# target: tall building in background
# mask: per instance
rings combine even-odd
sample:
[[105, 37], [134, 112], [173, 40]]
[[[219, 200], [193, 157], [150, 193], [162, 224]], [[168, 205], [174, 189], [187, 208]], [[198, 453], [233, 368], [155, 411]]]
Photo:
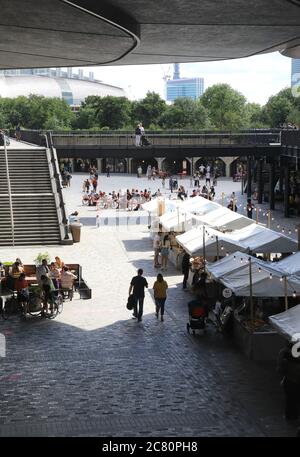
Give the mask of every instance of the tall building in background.
[[291, 87], [296, 86], [296, 85], [299, 86], [300, 82], [300, 59], [292, 59], [291, 66]]
[[174, 67], [173, 79], [167, 80], [166, 83], [166, 87], [167, 101], [173, 102], [178, 98], [187, 97], [195, 100], [203, 95], [204, 89], [204, 78], [180, 78], [180, 64], [176, 63]]

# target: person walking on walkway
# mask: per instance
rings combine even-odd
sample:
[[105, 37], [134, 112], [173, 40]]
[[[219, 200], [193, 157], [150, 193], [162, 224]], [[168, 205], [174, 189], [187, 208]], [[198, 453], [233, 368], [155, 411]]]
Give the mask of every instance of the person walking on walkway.
[[187, 288], [187, 282], [189, 274], [190, 266], [190, 255], [186, 252], [185, 251], [182, 261], [182, 272], [184, 276], [183, 280], [183, 284], [182, 288], [185, 289]]
[[159, 315], [159, 311], [160, 311], [161, 317], [161, 321], [164, 321], [164, 312], [165, 302], [167, 297], [167, 293], [166, 292], [168, 288], [168, 284], [160, 273], [157, 275], [157, 279], [155, 282], [153, 286], [154, 294], [156, 309], [156, 317], [157, 319]]
[[134, 299], [134, 311], [133, 316], [138, 318], [138, 322], [142, 322], [143, 308], [145, 294], [144, 289], [149, 287], [146, 279], [143, 276], [143, 269], [138, 269], [138, 275], [132, 278], [130, 285], [129, 292], [129, 296], [133, 293]]
[[161, 237], [160, 233], [157, 233], [154, 237], [153, 241], [154, 257], [154, 268], [158, 268], [162, 265], [159, 264], [159, 257], [161, 246]]
[[161, 247], [161, 256], [162, 270], [167, 270], [168, 266], [168, 260], [170, 248], [171, 247], [169, 235], [167, 234], [166, 234], [163, 239]]
[[209, 184], [209, 186], [211, 182], [210, 177], [210, 171], [207, 171], [206, 174], [206, 179], [205, 184]]
[[107, 177], [110, 177], [110, 165], [107, 165], [106, 168]]
[[253, 209], [255, 208], [251, 201], [250, 197], [248, 200], [247, 198], [247, 208], [246, 206], [247, 213], [247, 217], [251, 219], [252, 219], [252, 217]]

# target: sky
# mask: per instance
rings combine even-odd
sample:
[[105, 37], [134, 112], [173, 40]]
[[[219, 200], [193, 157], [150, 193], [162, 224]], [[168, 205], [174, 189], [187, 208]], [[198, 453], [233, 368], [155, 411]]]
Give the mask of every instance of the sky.
[[[248, 101], [258, 103], [262, 105], [265, 104], [270, 96], [275, 94], [284, 88], [290, 86], [291, 74], [291, 59], [283, 56], [277, 52], [241, 59], [213, 62], [185, 63], [180, 65], [180, 77], [204, 77], [204, 89], [217, 83], [227, 83], [244, 95]], [[165, 99], [165, 91], [164, 78], [168, 73], [172, 78], [173, 68], [172, 64], [169, 65], [159, 65], [86, 67], [83, 72], [86, 76], [90, 70], [94, 72], [94, 77], [106, 83], [118, 86], [124, 88], [129, 99], [140, 99], [146, 96], [147, 91], [153, 91], [158, 93]]]

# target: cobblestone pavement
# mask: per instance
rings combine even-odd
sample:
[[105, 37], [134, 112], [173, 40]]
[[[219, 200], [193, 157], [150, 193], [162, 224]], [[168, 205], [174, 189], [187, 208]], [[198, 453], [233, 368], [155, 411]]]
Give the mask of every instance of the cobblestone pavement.
[[[295, 426], [286, 424], [282, 417], [283, 397], [274, 365], [247, 360], [230, 342], [211, 328], [206, 335], [188, 335], [186, 331], [188, 301], [190, 294], [181, 290], [181, 277], [172, 266], [165, 274], [169, 287], [165, 321], [160, 323], [155, 317], [151, 289], [146, 293], [143, 322], [139, 323], [131, 319], [131, 314], [125, 307], [130, 279], [139, 267], [143, 268], [151, 288], [156, 273], [152, 268], [153, 252], [146, 228], [142, 223], [133, 229], [118, 228], [103, 230], [87, 224], [83, 228], [82, 241], [72, 246], [12, 249], [0, 249], [1, 260], [14, 260], [18, 254], [24, 263], [31, 262], [38, 252], [47, 250], [53, 256], [57, 254], [67, 262], [80, 262], [83, 266], [83, 274], [93, 291], [93, 298], [89, 300], [76, 299], [65, 303], [63, 313], [54, 321], [32, 318], [22, 323], [17, 317], [0, 322], [0, 332], [6, 336], [6, 358], [0, 358], [0, 436], [269, 436], [295, 436]], [[67, 195], [68, 207], [74, 210], [80, 200], [79, 183], [82, 177], [75, 176]], [[82, 214], [88, 214], [94, 208], [84, 208]]]

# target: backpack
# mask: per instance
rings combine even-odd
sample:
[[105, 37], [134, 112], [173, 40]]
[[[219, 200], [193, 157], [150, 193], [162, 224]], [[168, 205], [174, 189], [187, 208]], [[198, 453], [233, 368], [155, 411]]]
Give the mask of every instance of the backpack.
[[135, 135], [141, 135], [141, 131], [139, 127], [137, 127], [135, 131]]

